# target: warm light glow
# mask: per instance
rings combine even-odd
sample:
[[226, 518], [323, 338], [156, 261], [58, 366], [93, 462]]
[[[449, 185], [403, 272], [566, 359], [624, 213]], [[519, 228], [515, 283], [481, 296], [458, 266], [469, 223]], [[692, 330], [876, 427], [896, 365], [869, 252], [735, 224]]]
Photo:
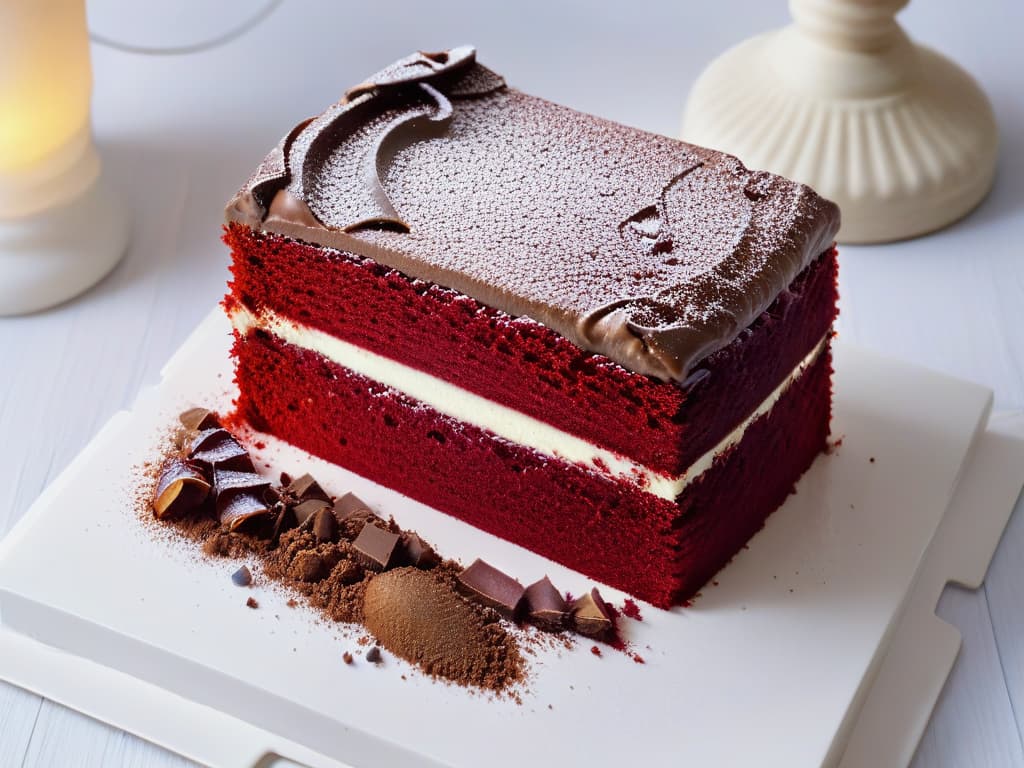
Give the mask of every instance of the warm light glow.
[[0, 5], [0, 174], [29, 170], [78, 140], [88, 131], [91, 75], [84, 0], [1, 0]]

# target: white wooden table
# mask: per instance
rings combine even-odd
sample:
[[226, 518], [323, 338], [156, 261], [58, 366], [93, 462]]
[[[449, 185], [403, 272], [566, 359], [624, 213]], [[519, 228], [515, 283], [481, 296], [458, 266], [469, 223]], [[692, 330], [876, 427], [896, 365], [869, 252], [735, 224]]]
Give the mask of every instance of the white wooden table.
[[[660, 0], [633, 0], [607, 8], [581, 0], [521, 0], [515, 3], [445, 2], [335, 3], [290, 1], [245, 36], [208, 51], [177, 57], [146, 57], [94, 47], [96, 133], [111, 180], [124, 196], [135, 229], [129, 254], [117, 270], [87, 295], [56, 310], [0, 323], [0, 535], [11, 527], [41, 491], [115, 411], [129, 406], [141, 387], [156, 383], [161, 365], [223, 294], [228, 252], [218, 241], [222, 205], [279, 137], [299, 119], [317, 112], [368, 72], [416, 48], [435, 49], [472, 41], [484, 60], [520, 87], [579, 108], [655, 131], [674, 135], [687, 87], [711, 56], [750, 34], [786, 22], [784, 3], [756, 0], [695, 4]], [[1024, 4], [1016, 0], [916, 0], [902, 17], [913, 36], [952, 55], [981, 81], [994, 103], [1003, 138], [996, 190], [971, 217], [943, 233], [898, 245], [843, 249], [841, 334], [855, 341], [995, 388], [997, 409], [1024, 409], [1024, 100], [1018, 74], [1024, 70], [1019, 31], [1024, 25]], [[916, 758], [915, 766], [1024, 766], [1024, 600], [1024, 514], [1019, 503], [982, 590], [947, 589], [938, 613], [962, 629], [964, 648]], [[190, 764], [181, 758], [11, 686], [0, 684], [0, 766], [166, 766]], [[131, 39], [148, 21], [115, 15], [111, 3], [92, 0], [92, 22], [99, 31]], [[174, 27], [186, 30], [216, 29], [227, 24], [222, 6]]]

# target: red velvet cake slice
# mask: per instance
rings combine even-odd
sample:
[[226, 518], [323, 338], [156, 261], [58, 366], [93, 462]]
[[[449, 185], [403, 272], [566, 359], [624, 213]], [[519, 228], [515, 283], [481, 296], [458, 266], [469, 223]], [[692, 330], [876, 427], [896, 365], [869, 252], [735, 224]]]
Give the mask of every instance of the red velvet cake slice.
[[477, 61], [471, 47], [404, 58], [348, 92], [342, 101], [292, 130], [227, 207], [226, 241], [232, 249], [234, 279], [225, 304], [234, 326], [240, 412], [254, 427], [664, 608], [686, 599], [730, 559], [781, 503], [826, 443], [830, 419], [831, 328], [836, 312], [836, 207], [808, 188], [764, 172], [749, 171], [734, 157], [605, 121], [516, 91]]

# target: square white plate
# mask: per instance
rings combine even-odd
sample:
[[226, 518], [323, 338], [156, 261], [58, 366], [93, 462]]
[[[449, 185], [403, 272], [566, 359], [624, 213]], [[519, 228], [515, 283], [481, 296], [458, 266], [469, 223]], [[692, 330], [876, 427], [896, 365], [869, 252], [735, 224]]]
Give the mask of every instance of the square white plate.
[[[341, 652], [356, 646], [342, 628], [315, 623], [308, 612], [285, 608], [286, 595], [257, 586], [258, 611], [243, 607], [249, 592], [232, 586], [228, 576], [237, 563], [197, 559], [189, 548], [155, 540], [136, 518], [131, 501], [133, 466], [154, 456], [154, 447], [182, 408], [199, 402], [226, 409], [231, 396], [228, 323], [215, 311], [166, 366], [162, 385], [143, 394], [131, 412], [118, 415], [45, 493], [0, 546], [0, 611], [7, 648], [50, 646], [35, 656], [79, 660], [80, 670], [108, 668], [136, 680], [123, 686], [126, 698], [167, 702], [167, 711], [135, 715], [138, 730], [161, 742], [160, 715], [179, 712], [186, 722], [224, 725], [223, 731], [193, 735], [170, 747], [209, 763], [247, 765], [269, 750], [318, 766], [341, 760], [356, 766], [578, 764], [619, 765], [636, 761], [698, 765], [818, 765], [838, 758], [837, 745], [844, 739], [957, 483], [962, 466], [987, 418], [991, 397], [986, 389], [837, 344], [834, 432], [842, 447], [817, 461], [787, 502], [691, 607], [665, 612], [643, 605], [643, 622], [625, 620], [625, 634], [645, 664], [608, 649], [599, 659], [585, 642], [570, 651], [542, 651], [531, 659], [531, 679], [520, 704], [430, 681], [390, 655], [382, 668], [341, 663]], [[310, 470], [333, 494], [351, 490], [436, 544], [445, 555], [467, 560], [479, 555], [528, 582], [546, 573], [562, 588], [579, 594], [590, 582], [582, 576], [274, 440], [258, 454], [269, 472]], [[621, 605], [624, 594], [604, 589], [611, 602]]]

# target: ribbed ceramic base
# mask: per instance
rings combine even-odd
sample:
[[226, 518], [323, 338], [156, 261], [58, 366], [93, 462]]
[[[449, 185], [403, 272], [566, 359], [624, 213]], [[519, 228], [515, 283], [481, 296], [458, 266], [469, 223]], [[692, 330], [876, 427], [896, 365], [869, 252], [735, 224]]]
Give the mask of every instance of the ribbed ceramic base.
[[735, 154], [749, 167], [769, 170], [805, 182], [841, 206], [843, 221], [839, 239], [852, 244], [906, 239], [938, 229], [964, 216], [981, 201], [993, 182], [998, 132], [989, 102], [972, 77], [935, 51], [908, 43], [878, 53], [838, 48], [806, 38], [806, 32], [792, 27], [747, 40], [715, 60], [696, 82], [684, 113], [683, 139]]
[[82, 293], [105, 276], [122, 258], [128, 238], [127, 222], [122, 208], [100, 175], [83, 192], [68, 202], [18, 218], [0, 218], [0, 315], [25, 314], [55, 305]]

